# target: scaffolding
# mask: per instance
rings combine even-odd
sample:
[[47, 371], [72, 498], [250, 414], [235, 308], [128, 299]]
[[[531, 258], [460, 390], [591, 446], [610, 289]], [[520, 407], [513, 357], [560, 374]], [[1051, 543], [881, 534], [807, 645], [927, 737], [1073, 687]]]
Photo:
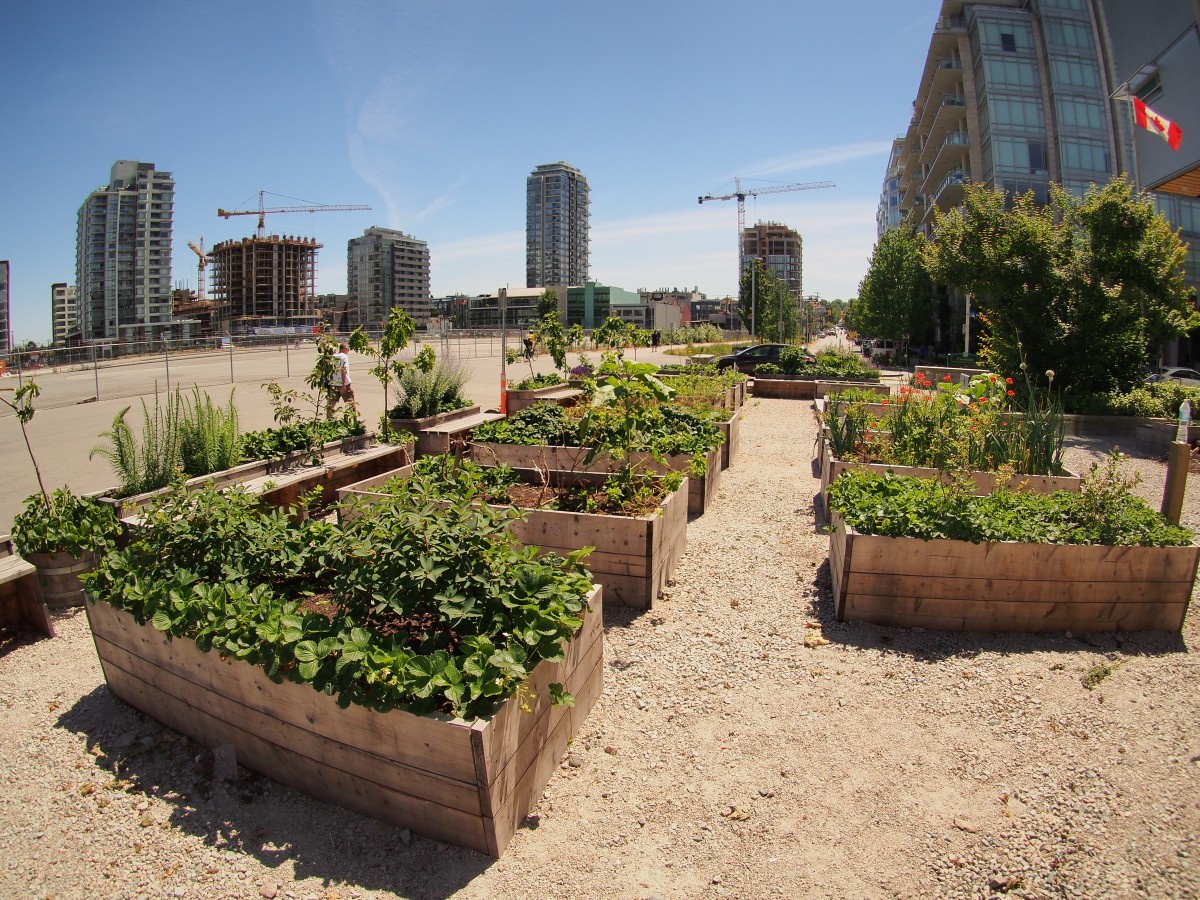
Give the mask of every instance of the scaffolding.
[[315, 301], [317, 251], [323, 247], [313, 238], [272, 235], [220, 242], [209, 251], [212, 262], [210, 293], [212, 300], [224, 304], [228, 311], [231, 335], [250, 334], [263, 327], [309, 330], [320, 322]]

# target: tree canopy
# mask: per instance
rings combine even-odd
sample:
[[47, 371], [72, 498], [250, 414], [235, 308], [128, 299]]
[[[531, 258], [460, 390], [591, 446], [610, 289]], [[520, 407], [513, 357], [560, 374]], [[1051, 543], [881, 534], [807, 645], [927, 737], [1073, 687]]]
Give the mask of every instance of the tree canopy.
[[929, 276], [971, 295], [985, 326], [980, 338], [983, 358], [996, 371], [1012, 374], [1024, 366], [1031, 373], [1053, 371], [1064, 389], [1080, 393], [1126, 389], [1138, 381], [1151, 349], [1200, 325], [1193, 294], [1184, 282], [1182, 265], [1186, 251], [1177, 233], [1146, 197], [1135, 194], [1128, 181], [1118, 178], [1078, 199], [1052, 183], [1048, 205], [1038, 205], [1031, 194], [1007, 199], [1003, 192], [968, 184], [961, 208], [935, 214], [936, 240], [927, 244], [923, 256]]
[[766, 341], [785, 342], [793, 340], [799, 332], [796, 303], [785, 282], [760, 259], [751, 260], [753, 269], [747, 268], [742, 274], [739, 299], [739, 306], [743, 322], [754, 324], [756, 336]]
[[932, 283], [925, 269], [922, 255], [927, 243], [923, 235], [909, 224], [884, 231], [874, 249], [867, 274], [861, 282], [854, 310], [854, 326], [872, 336], [907, 342], [914, 338], [923, 338], [932, 323]]

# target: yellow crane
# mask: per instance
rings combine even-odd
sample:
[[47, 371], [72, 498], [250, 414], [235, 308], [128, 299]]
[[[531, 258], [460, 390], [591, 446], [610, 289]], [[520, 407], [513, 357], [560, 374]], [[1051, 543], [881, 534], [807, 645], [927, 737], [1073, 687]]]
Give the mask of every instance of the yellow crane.
[[[698, 202], [702, 204], [707, 201], [736, 199], [738, 211], [737, 262], [738, 284], [740, 285], [743, 262], [742, 242], [745, 229], [745, 198], [784, 192], [831, 188], [836, 187], [835, 183], [828, 181], [779, 185], [750, 189], [744, 188], [740, 178], [734, 177], [736, 192], [723, 195], [706, 195], [698, 197]], [[756, 328], [755, 315], [756, 297], [752, 297], [751, 334], [754, 338]]]
[[205, 272], [208, 261], [208, 259], [203, 249], [204, 240], [201, 236], [199, 248], [194, 242], [189, 241], [187, 245], [191, 249], [196, 253], [199, 258], [198, 267], [198, 277], [197, 300], [201, 301], [205, 300], [205, 291], [206, 279]]
[[267, 208], [264, 204], [265, 191], [260, 191], [258, 208], [253, 210], [226, 210], [218, 207], [217, 215], [227, 219], [233, 216], [242, 215], [258, 215], [257, 237], [261, 238], [265, 236], [265, 215], [280, 213], [335, 211], [370, 210], [371, 206], [342, 204], [338, 205], [324, 204], [313, 204], [301, 206]]

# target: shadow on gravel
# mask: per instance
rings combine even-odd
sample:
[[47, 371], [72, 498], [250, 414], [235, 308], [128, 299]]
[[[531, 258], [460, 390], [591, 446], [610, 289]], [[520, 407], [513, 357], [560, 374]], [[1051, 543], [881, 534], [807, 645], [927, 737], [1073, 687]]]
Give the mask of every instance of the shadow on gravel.
[[[81, 698], [58, 718], [58, 726], [86, 737], [88, 750], [95, 758], [96, 773], [107, 772], [131, 800], [121, 804], [119, 794], [106, 808], [105, 815], [125, 817], [145, 829], [150, 853], [154, 846], [153, 828], [173, 828], [203, 838], [207, 845], [229, 853], [221, 874], [227, 878], [247, 855], [269, 870], [290, 862], [277, 878], [281, 884], [316, 878], [334, 895], [342, 884], [362, 890], [386, 891], [421, 900], [449, 897], [486, 871], [496, 860], [471, 851], [435, 842], [396, 827], [314, 799], [239, 766], [230, 781], [213, 780], [213, 752], [164, 727], [115, 698], [103, 685]], [[154, 807], [142, 812], [135, 809], [141, 794], [165, 801], [173, 810], [165, 823], [154, 819]], [[249, 893], [258, 896], [253, 870], [243, 884]], [[315, 894], [317, 889], [307, 884], [296, 896]], [[174, 848], [162, 851], [164, 856], [174, 856]]]
[[1042, 652], [1099, 651], [1128, 657], [1153, 656], [1190, 652], [1180, 633], [1156, 631], [1083, 634], [1069, 636], [1064, 632], [1051, 632], [1039, 634], [936, 631], [887, 627], [858, 622], [838, 622], [835, 617], [830, 569], [827, 558], [813, 576], [813, 596], [809, 614], [820, 624], [823, 637], [831, 642], [857, 648], [905, 654], [916, 659], [934, 662], [948, 659], [977, 656], [983, 653], [1012, 654]]
[[[1114, 450], [1119, 450], [1123, 454], [1133, 459], [1163, 461], [1166, 457], [1165, 453], [1151, 450], [1130, 434], [1123, 437], [1111, 436], [1069, 436], [1065, 438], [1064, 444], [1066, 448], [1077, 448], [1102, 455]], [[1087, 473], [1081, 472], [1076, 474], [1083, 475]]]
[[0, 659], [21, 647], [31, 645], [42, 639], [49, 639], [44, 633], [30, 628], [21, 627], [0, 632]]

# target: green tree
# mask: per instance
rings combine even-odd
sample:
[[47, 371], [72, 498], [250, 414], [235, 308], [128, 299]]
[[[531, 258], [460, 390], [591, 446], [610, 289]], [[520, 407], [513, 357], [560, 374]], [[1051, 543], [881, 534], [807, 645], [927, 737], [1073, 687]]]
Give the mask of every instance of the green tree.
[[1048, 205], [1038, 205], [1031, 194], [1013, 198], [981, 186], [968, 186], [962, 208], [934, 215], [937, 238], [925, 250], [926, 267], [933, 278], [970, 294], [982, 321], [981, 349], [986, 363], [999, 372], [1014, 375], [1023, 364], [1033, 373], [1052, 371], [1064, 390], [1082, 393], [1126, 389], [1136, 383], [1150, 356], [1166, 341], [1200, 325], [1192, 294], [1183, 281], [1182, 265], [1186, 251], [1177, 234], [1146, 197], [1136, 195], [1128, 181], [1118, 178], [1078, 199], [1052, 184]]
[[394, 306], [389, 312], [389, 318], [378, 347], [372, 347], [368, 338], [361, 328], [355, 330], [348, 339], [349, 348], [370, 357], [376, 362], [369, 373], [379, 380], [384, 391], [383, 413], [379, 424], [385, 441], [390, 437], [389, 404], [389, 387], [394, 379], [392, 364], [395, 358], [408, 344], [415, 332], [415, 323], [405, 310]]
[[756, 335], [759, 339], [771, 342], [791, 342], [799, 332], [799, 326], [796, 303], [786, 285], [775, 272], [769, 269], [762, 260], [756, 258], [742, 274], [739, 297], [739, 307], [743, 321], [748, 324], [753, 322]]
[[932, 323], [932, 283], [925, 269], [922, 255], [927, 243], [923, 235], [908, 224], [884, 232], [875, 246], [866, 275], [860, 284], [854, 315], [856, 327], [874, 337], [893, 339], [906, 343], [917, 337], [924, 337]]
[[557, 318], [559, 315], [559, 306], [556, 292], [550, 288], [546, 288], [540, 296], [535, 307], [535, 317], [539, 322], [544, 321], [546, 316], [552, 314]]

